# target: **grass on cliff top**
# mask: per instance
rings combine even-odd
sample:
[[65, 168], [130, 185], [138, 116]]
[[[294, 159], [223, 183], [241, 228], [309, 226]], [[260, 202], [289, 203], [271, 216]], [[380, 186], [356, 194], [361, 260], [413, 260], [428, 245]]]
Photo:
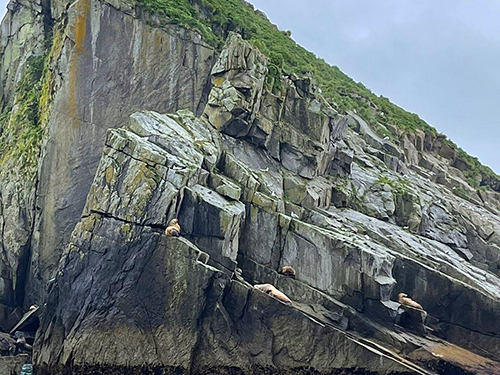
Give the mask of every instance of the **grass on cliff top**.
[[[413, 132], [419, 130], [437, 135], [436, 130], [415, 114], [406, 111], [390, 102], [388, 98], [377, 96], [362, 84], [354, 81], [335, 66], [330, 65], [294, 42], [287, 31], [281, 31], [267, 19], [265, 15], [243, 0], [131, 0], [142, 6], [148, 11], [168, 17], [169, 22], [181, 25], [200, 33], [204, 40], [219, 50], [222, 46], [228, 31], [236, 31], [258, 48], [270, 59], [269, 67], [271, 82], [278, 82], [283, 72], [301, 75], [309, 71], [313, 73], [313, 77], [325, 96], [339, 110], [355, 110], [376, 129], [388, 129], [391, 134], [394, 129]], [[483, 177], [499, 178], [493, 171], [455, 145], [450, 142], [457, 151], [457, 155], [471, 168], [464, 172], [467, 179], [476, 188]]]
[[331, 99], [339, 109], [344, 110], [356, 109], [367, 121], [377, 121], [383, 124], [392, 125], [405, 130], [415, 130], [419, 129], [435, 133], [436, 131], [416, 115], [408, 112], [393, 104], [385, 97], [375, 95], [361, 83], [357, 83], [339, 70], [336, 66], [332, 66], [297, 44], [290, 38], [290, 32], [282, 31], [272, 24], [262, 12], [256, 10], [249, 4], [241, 0], [134, 0], [151, 12], [169, 17], [170, 22], [182, 25], [200, 33], [206, 42], [217, 48], [221, 48], [225, 37], [229, 31], [236, 31], [262, 51], [271, 60], [270, 69], [272, 73], [281, 75], [282, 71], [289, 73], [303, 74], [308, 71], [313, 72], [314, 78], [323, 91], [324, 96]]
[[456, 150], [456, 158], [462, 161], [466, 164], [468, 168], [463, 173], [467, 181], [472, 187], [477, 188], [483, 187], [488, 184], [480, 184], [484, 180], [492, 179], [494, 180], [499, 179], [499, 176], [490, 168], [482, 164], [479, 159], [468, 154], [461, 148], [456, 145], [455, 143], [450, 140], [446, 139], [445, 141], [448, 145]]

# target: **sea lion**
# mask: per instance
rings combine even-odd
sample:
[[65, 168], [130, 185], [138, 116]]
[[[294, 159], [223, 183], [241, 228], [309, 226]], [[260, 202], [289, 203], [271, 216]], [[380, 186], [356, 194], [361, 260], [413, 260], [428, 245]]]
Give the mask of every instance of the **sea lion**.
[[288, 305], [291, 305], [291, 300], [283, 293], [270, 284], [258, 284], [253, 286], [255, 287], [255, 288], [275, 298]]
[[176, 228], [180, 233], [181, 228], [179, 224], [178, 223], [178, 219], [176, 218], [172, 219], [168, 224], [168, 226]]
[[407, 294], [403, 293], [399, 293], [398, 296], [398, 301], [400, 304], [416, 308], [424, 310], [423, 309], [423, 307], [418, 303], [407, 296]]
[[179, 237], [180, 235], [180, 231], [181, 229], [179, 224], [178, 223], [178, 219], [174, 218], [176, 219], [173, 219], [169, 222], [167, 227], [165, 231], [165, 234], [168, 236], [172, 236]]
[[174, 227], [170, 227], [170, 226], [166, 228], [165, 232], [166, 236], [170, 236], [179, 237], [180, 235], [179, 231]]
[[290, 277], [294, 279], [295, 279], [296, 273], [295, 269], [291, 266], [284, 266], [280, 272], [279, 273], [285, 276]]

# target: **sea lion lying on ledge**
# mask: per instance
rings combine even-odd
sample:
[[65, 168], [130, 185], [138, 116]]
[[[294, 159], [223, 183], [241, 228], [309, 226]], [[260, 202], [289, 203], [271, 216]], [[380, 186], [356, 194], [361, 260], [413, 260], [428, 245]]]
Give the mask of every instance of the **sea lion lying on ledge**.
[[398, 301], [400, 304], [416, 308], [424, 310], [423, 309], [423, 307], [418, 303], [407, 296], [407, 294], [403, 293], [399, 293], [398, 296]]
[[291, 305], [291, 301], [285, 294], [281, 292], [271, 284], [257, 284], [253, 286], [259, 290], [277, 299], [286, 304]]
[[296, 273], [295, 269], [291, 266], [284, 266], [280, 272], [279, 273], [285, 276], [290, 277], [294, 279], [295, 279]]
[[165, 234], [168, 236], [172, 236], [179, 237], [180, 235], [180, 231], [181, 229], [179, 224], [178, 223], [178, 219], [172, 219], [168, 224], [167, 229], [166, 227]]

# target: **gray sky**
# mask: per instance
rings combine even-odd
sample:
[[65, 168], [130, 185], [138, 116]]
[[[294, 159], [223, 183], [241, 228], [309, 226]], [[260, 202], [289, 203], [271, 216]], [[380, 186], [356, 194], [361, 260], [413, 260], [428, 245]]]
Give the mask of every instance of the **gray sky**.
[[[293, 38], [300, 44], [328, 62], [338, 67], [354, 79], [362, 82], [375, 93], [384, 95], [400, 106], [419, 115], [471, 154], [500, 173], [500, 162], [496, 150], [500, 145], [500, 34], [500, 1], [495, 0], [261, 0], [249, 0], [258, 8], [265, 12], [271, 20], [281, 28], [291, 30]], [[0, 0], [0, 13], [2, 17], [7, 1]]]
[[4, 15], [6, 11], [6, 6], [8, 2], [7, 0], [0, 0], [0, 19], [3, 18]]
[[277, 24], [280, 29], [291, 30], [293, 39], [331, 64], [336, 65], [356, 81], [360, 81], [377, 94], [386, 96], [393, 102], [406, 109], [417, 114], [468, 152], [500, 174], [500, 160], [497, 156], [500, 141], [500, 0], [307, 0], [249, 0], [255, 7], [265, 12], [273, 23]]

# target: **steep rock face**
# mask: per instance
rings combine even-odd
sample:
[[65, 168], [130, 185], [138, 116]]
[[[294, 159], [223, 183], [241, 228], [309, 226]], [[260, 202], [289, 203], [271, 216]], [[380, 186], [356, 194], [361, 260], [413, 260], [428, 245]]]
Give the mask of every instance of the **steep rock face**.
[[[473, 374], [500, 374], [496, 358], [499, 348], [498, 304], [500, 297], [500, 281], [491, 263], [497, 239], [498, 217], [489, 207], [471, 206], [447, 188], [409, 171], [404, 154], [397, 144], [382, 139], [358, 116], [336, 114], [306, 78], [284, 77], [280, 95], [269, 93], [264, 86], [265, 59], [233, 33], [212, 71], [213, 89], [202, 117], [185, 110], [166, 115], [145, 111], [132, 114], [127, 125], [107, 132], [105, 146], [81, 216], [63, 253], [37, 338], [35, 362], [42, 373], [101, 371], [119, 372], [125, 367], [139, 371], [153, 369], [167, 373], [279, 373], [283, 371], [333, 373], [430, 374], [466, 371]], [[290, 307], [251, 287], [257, 283], [272, 283], [294, 301]], [[427, 313], [394, 303], [399, 292], [406, 292], [423, 305]], [[170, 219], [178, 216], [183, 239], [167, 237], [162, 233]], [[276, 273], [283, 265], [293, 265], [298, 272], [294, 280]], [[383, 212], [375, 202], [382, 197], [387, 204]], [[453, 344], [461, 345], [478, 353], [472, 353]], [[405, 170], [406, 179], [395, 171]], [[348, 122], [359, 125], [347, 129]]]
[[3, 155], [0, 164], [0, 269], [0, 323], [4, 321], [15, 306], [42, 303], [46, 293], [46, 283], [53, 277], [61, 252], [81, 214], [104, 143], [106, 129], [121, 125], [130, 114], [139, 109], [153, 109], [165, 112], [187, 107], [198, 114], [202, 111], [208, 95], [209, 72], [215, 60], [213, 49], [204, 44], [197, 35], [175, 26], [161, 24], [155, 19], [145, 19], [129, 3], [92, 1], [71, 2], [66, 1], [34, 2], [27, 1], [11, 2], [0, 33], [0, 107], [11, 108], [10, 122], [19, 121], [17, 113], [25, 110], [16, 96], [19, 84], [29, 67], [29, 60], [35, 56], [43, 58], [41, 66], [48, 69], [37, 73], [45, 83], [41, 108], [43, 119], [39, 119], [40, 132], [44, 134], [43, 144], [30, 145], [33, 160], [24, 160], [16, 154]]
[[[400, 359], [380, 352], [337, 329], [319, 324], [299, 311], [272, 300], [246, 283], [230, 279], [228, 272], [238, 252], [238, 241], [228, 245], [224, 238], [238, 239], [244, 205], [234, 200], [227, 200], [216, 192], [200, 185], [206, 183], [209, 170], [203, 168], [212, 157], [220, 158], [221, 136], [207, 124], [185, 111], [175, 115], [163, 116], [153, 113], [134, 114], [129, 125], [121, 129], [109, 131], [104, 152], [89, 194], [83, 217], [74, 230], [61, 262], [60, 271], [51, 289], [47, 310], [37, 342], [37, 361], [42, 371], [57, 371], [59, 365], [104, 363], [116, 366], [150, 365], [201, 373], [207, 369], [236, 367], [248, 371], [257, 366], [287, 367], [310, 366], [325, 372], [335, 368], [356, 368], [387, 373], [403, 373], [413, 368]], [[187, 237], [192, 237], [206, 253], [200, 250], [187, 240], [163, 236], [162, 229], [178, 210]], [[296, 340], [309, 340], [311, 345], [297, 346]], [[209, 265], [214, 254], [216, 263], [222, 271]], [[337, 347], [343, 347], [348, 356], [338, 355]], [[207, 233], [220, 241], [206, 240]], [[189, 313], [181, 313], [188, 305]]]
[[[136, 10], [126, 3], [83, 0], [72, 3], [54, 1], [43, 7], [34, 3], [11, 3], [12, 10], [2, 23], [2, 65], [1, 71], [3, 103], [12, 98], [16, 77], [21, 75], [25, 60], [33, 54], [43, 53], [45, 29], [50, 27], [54, 36], [52, 43], [58, 45], [57, 56], [53, 56], [49, 70], [52, 77], [50, 116], [47, 120], [44, 140], [39, 163], [39, 175], [27, 185], [21, 179], [5, 178], [2, 193], [3, 206], [16, 213], [4, 210], [5, 234], [3, 240], [5, 252], [15, 259], [30, 263], [27, 297], [30, 303], [43, 301], [46, 282], [52, 278], [63, 247], [80, 216], [103, 146], [103, 140], [107, 129], [121, 125], [130, 114], [140, 109], [152, 109], [164, 112], [186, 107], [200, 114], [206, 101], [209, 72], [215, 60], [213, 49], [204, 44], [197, 35], [178, 27], [158, 24], [154, 27], [155, 20], [142, 20]], [[17, 267], [15, 262], [6, 260], [2, 263], [12, 276], [4, 276], [7, 283], [15, 284], [19, 274], [24, 280], [26, 264]], [[7, 284], [1, 298], [11, 301], [14, 288]], [[10, 162], [3, 165], [6, 172], [13, 168]], [[11, 227], [18, 228], [15, 235], [11, 234]], [[16, 303], [22, 303], [23, 296], [19, 296]], [[33, 201], [36, 188], [36, 202]], [[31, 261], [27, 261], [31, 251]]]
[[35, 56], [43, 53], [44, 42], [50, 16], [49, 11], [42, 1], [31, 1], [27, 0], [23, 1], [10, 2], [7, 7], [7, 12], [1, 23], [0, 36], [0, 102], [4, 105], [12, 101], [15, 93], [15, 87], [23, 73], [27, 62], [30, 56]]
[[[214, 60], [214, 52], [189, 32], [174, 27], [152, 28], [143, 22], [105, 2], [86, 0], [80, 0], [71, 4], [67, 12], [68, 24], [64, 32], [65, 41], [56, 69], [62, 81], [59, 90], [55, 95], [47, 142], [42, 154], [38, 205], [43, 208], [36, 220], [33, 246], [32, 279], [46, 281], [51, 278], [63, 247], [82, 210], [102, 149], [106, 129], [120, 125], [133, 112], [139, 109], [152, 109], [164, 112], [186, 107], [198, 112], [203, 105], [208, 73]], [[31, 285], [33, 298], [41, 294], [36, 281]]]
[[[35, 194], [37, 185], [36, 166], [25, 168], [28, 163], [21, 154], [11, 158], [8, 147], [3, 143], [0, 164], [0, 251], [0, 325], [2, 325], [15, 306], [23, 305], [30, 253], [30, 245], [35, 214]], [[16, 87], [22, 79], [32, 59], [44, 54], [44, 48], [50, 22], [49, 12], [44, 2], [38, 1], [21, 1], [9, 3], [0, 27], [0, 117], [8, 115], [11, 108], [11, 120], [18, 113], [26, 110], [18, 97]], [[8, 134], [8, 116], [0, 127], [0, 135]], [[33, 153], [37, 157], [38, 147]], [[3, 138], [2, 143], [7, 141]]]

